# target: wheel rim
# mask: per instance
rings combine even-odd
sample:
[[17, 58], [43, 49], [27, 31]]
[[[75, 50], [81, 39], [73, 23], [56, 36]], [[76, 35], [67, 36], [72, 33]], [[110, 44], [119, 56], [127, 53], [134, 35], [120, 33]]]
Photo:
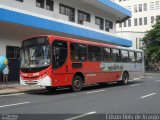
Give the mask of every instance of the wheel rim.
[[124, 76], [124, 83], [127, 84], [128, 82], [128, 75], [126, 73]]
[[75, 80], [74, 83], [74, 87], [77, 89], [79, 89], [81, 86], [80, 80]]

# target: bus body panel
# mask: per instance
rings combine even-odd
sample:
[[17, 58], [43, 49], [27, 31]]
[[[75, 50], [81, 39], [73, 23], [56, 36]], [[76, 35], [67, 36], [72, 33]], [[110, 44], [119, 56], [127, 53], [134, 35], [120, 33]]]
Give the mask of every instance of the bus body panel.
[[[78, 40], [56, 36], [47, 36], [49, 39], [50, 46], [52, 52], [52, 45], [55, 40], [66, 41], [67, 43], [67, 58], [64, 64], [60, 67], [56, 69], [53, 69], [52, 62], [49, 67], [41, 71], [33, 73], [27, 73], [20, 71], [21, 77], [21, 84], [26, 85], [31, 85], [33, 84], [43, 86], [49, 85], [54, 87], [65, 86], [70, 86], [72, 85], [72, 81], [76, 73], [82, 73], [84, 76], [84, 84], [104, 83], [105, 82], [113, 82], [122, 80], [123, 72], [127, 71], [129, 74], [130, 79], [132, 79], [136, 77], [141, 77], [143, 74], [143, 62], [141, 63], [124, 63], [108, 62], [104, 62], [98, 61], [100, 62], [88, 61], [88, 60], [84, 62], [75, 62], [71, 60], [70, 52], [70, 44], [73, 43], [80, 43], [88, 45], [92, 45], [96, 46], [121, 49], [126, 49], [124, 48], [118, 47], [114, 45], [92, 42], [88, 41]], [[48, 80], [47, 84], [43, 83], [43, 85], [37, 82], [41, 82], [44, 78]], [[76, 69], [76, 65], [78, 66]], [[49, 82], [50, 80], [51, 82], [50, 84]], [[26, 84], [24, 82], [25, 80]]]

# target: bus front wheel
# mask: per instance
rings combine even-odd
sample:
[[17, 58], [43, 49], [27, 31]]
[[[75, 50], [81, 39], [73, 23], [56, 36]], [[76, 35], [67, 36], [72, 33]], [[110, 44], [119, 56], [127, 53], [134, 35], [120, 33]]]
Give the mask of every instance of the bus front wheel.
[[75, 76], [73, 79], [71, 89], [72, 87], [72, 91], [77, 92], [81, 91], [83, 82], [82, 83], [82, 78], [79, 76]]

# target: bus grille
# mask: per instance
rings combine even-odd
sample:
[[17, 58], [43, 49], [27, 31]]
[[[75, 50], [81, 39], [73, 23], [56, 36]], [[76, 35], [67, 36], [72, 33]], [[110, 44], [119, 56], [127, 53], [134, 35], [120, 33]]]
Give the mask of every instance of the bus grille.
[[38, 84], [38, 81], [25, 81], [24, 80], [25, 84], [30, 85], [34, 85]]

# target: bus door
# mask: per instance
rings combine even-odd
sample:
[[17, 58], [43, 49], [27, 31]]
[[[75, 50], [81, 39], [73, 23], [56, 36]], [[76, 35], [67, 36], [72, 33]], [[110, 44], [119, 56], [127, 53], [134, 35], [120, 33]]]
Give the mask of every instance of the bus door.
[[54, 40], [52, 44], [52, 62], [53, 74], [58, 81], [60, 81], [61, 78], [61, 82], [58, 83], [63, 84], [64, 84], [65, 80], [64, 81], [65, 77], [67, 71], [68, 73], [67, 65], [68, 51], [68, 47], [67, 42], [60, 40]]

